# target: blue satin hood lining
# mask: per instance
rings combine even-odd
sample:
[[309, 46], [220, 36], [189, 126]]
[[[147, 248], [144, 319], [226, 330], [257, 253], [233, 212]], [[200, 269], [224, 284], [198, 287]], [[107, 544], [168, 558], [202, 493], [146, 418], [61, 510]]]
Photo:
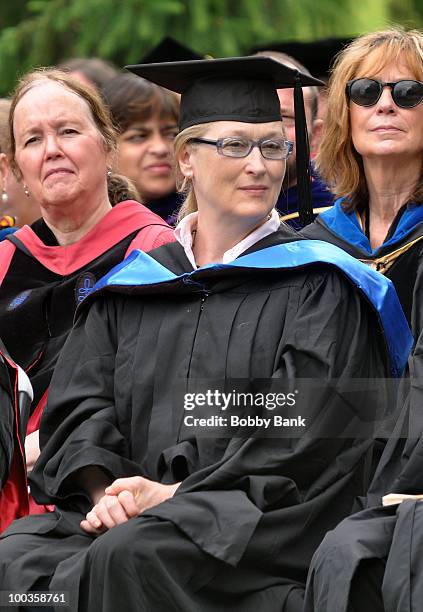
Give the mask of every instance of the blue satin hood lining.
[[334, 245], [319, 240], [303, 240], [272, 246], [240, 257], [229, 263], [210, 264], [196, 270], [177, 276], [144, 252], [135, 250], [120, 264], [114, 268], [95, 285], [94, 292], [113, 286], [149, 286], [170, 282], [181, 282], [201, 285], [201, 278], [206, 270], [245, 269], [254, 269], [281, 270], [298, 268], [318, 263], [325, 263], [339, 268], [369, 301], [377, 312], [384, 331], [391, 360], [392, 371], [395, 376], [400, 375], [404, 368], [413, 342], [411, 333], [393, 285], [390, 280], [361, 263]]
[[375, 250], [371, 248], [369, 240], [363, 232], [360, 226], [356, 215], [354, 211], [346, 211], [342, 205], [346, 198], [339, 198], [335, 203], [333, 207], [319, 215], [319, 218], [327, 228], [347, 242], [365, 251], [368, 255], [377, 257], [380, 249], [396, 244], [409, 234], [418, 225], [423, 222], [423, 205], [409, 204], [406, 210], [402, 216], [392, 237]]

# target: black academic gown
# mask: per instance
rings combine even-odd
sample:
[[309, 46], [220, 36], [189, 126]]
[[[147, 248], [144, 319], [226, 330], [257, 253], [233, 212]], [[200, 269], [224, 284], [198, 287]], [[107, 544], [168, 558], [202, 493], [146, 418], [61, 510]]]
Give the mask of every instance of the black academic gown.
[[[53, 233], [42, 219], [37, 220], [31, 227], [25, 226], [0, 243], [0, 336], [13, 360], [27, 372], [33, 389], [33, 399], [27, 433], [37, 430], [46, 401], [51, 377], [59, 354], [71, 329], [77, 305], [93, 287], [96, 281], [124, 258], [127, 253], [134, 248], [149, 250], [174, 239], [172, 230], [163, 220], [136, 201], [124, 201], [116, 205], [78, 242], [65, 246], [59, 246]], [[25, 471], [13, 472], [15, 494], [6, 496], [9, 502], [8, 515], [9, 521], [35, 510], [29, 505], [27, 481]], [[0, 530], [8, 526], [3, 512]]]
[[[89, 232], [77, 243], [64, 247], [59, 246], [54, 235], [42, 219], [37, 220], [30, 229], [27, 225], [2, 243], [0, 253], [0, 335], [13, 359], [28, 373], [34, 392], [33, 410], [37, 407], [49, 385], [58, 355], [70, 330], [77, 305], [93, 287], [96, 281], [123, 259], [132, 242], [153, 227], [154, 235], [146, 237], [145, 244], [137, 247], [149, 250], [155, 247], [154, 239], [171, 235], [170, 228], [157, 216], [135, 201], [125, 201], [118, 204]], [[157, 246], [174, 237], [164, 237]]]
[[0, 491], [3, 489], [8, 477], [12, 461], [14, 445], [14, 437], [15, 433], [20, 434], [16, 430], [17, 414], [16, 395], [8, 364], [0, 354]]
[[[316, 419], [315, 435], [298, 438], [205, 438], [194, 434], [183, 422], [183, 404], [174, 401], [178, 384], [197, 380], [380, 377], [388, 375], [389, 367], [377, 317], [339, 270], [317, 263], [290, 270], [262, 271], [217, 269], [201, 271], [201, 284], [189, 281], [106, 292], [81, 310], [57, 366], [41, 431], [42, 454], [31, 478], [32, 492], [40, 503], [56, 503], [56, 512], [15, 522], [0, 542], [0, 589], [44, 588], [52, 576], [50, 588], [72, 591], [72, 610], [185, 611], [299, 611], [310, 559], [325, 533], [350, 513], [355, 496], [366, 491], [366, 458], [372, 443], [360, 438], [324, 439], [324, 426]], [[183, 482], [173, 498], [93, 540], [78, 527], [81, 519], [92, 504], [72, 476], [80, 467], [98, 465], [112, 478], [139, 475], [164, 483]], [[152, 257], [178, 275], [192, 270], [181, 246], [177, 243], [155, 250]], [[328, 409], [341, 416], [339, 427], [347, 426], [349, 417], [322, 390], [313, 395], [315, 416]], [[253, 249], [296, 240], [287, 229], [261, 240]]]
[[0, 341], [0, 533], [16, 518], [27, 514], [27, 489], [18, 485], [22, 481], [26, 484], [26, 469], [24, 453], [24, 444], [25, 432], [29, 414], [29, 409], [32, 397], [32, 390], [28, 379], [22, 371], [19, 372], [17, 366], [11, 359], [1, 340]]
[[334, 610], [342, 612], [359, 610], [377, 612], [418, 612], [422, 609], [423, 593], [423, 568], [421, 551], [423, 546], [423, 505], [413, 499], [397, 505], [383, 507], [381, 498], [390, 493], [421, 495], [423, 491], [423, 334], [421, 334], [412, 357], [409, 361], [410, 378], [402, 381], [401, 398], [403, 409], [393, 435], [387, 444], [365, 502], [366, 508], [341, 522], [339, 526], [327, 535], [313, 558], [308, 582], [306, 612], [328, 612]]
[[173, 192], [163, 197], [148, 201], [144, 204], [153, 212], [162, 218], [172, 227], [176, 225], [178, 213], [184, 199], [183, 193]]

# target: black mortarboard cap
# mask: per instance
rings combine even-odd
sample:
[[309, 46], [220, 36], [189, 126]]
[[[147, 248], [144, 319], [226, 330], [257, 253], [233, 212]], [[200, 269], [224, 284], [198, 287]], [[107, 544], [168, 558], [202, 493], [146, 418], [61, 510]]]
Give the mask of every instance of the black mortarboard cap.
[[125, 67], [130, 71], [159, 85], [181, 94], [180, 119], [180, 129], [208, 122], [225, 120], [252, 123], [263, 123], [281, 120], [280, 103], [275, 89], [294, 88], [296, 130], [297, 174], [300, 208], [300, 220], [305, 225], [313, 220], [309, 168], [308, 140], [302, 92], [304, 86], [323, 85], [321, 81], [286, 66], [271, 58], [262, 56], [247, 56], [247, 57], [200, 60], [132, 65]]
[[178, 61], [183, 61], [205, 59], [201, 55], [167, 35], [158, 44], [142, 57], [139, 64]]
[[347, 44], [351, 42], [352, 38], [328, 38], [308, 42], [296, 41], [273, 42], [253, 48], [252, 53], [271, 50], [282, 52], [291, 56], [300, 62], [315, 76], [326, 80], [328, 76], [335, 57]]

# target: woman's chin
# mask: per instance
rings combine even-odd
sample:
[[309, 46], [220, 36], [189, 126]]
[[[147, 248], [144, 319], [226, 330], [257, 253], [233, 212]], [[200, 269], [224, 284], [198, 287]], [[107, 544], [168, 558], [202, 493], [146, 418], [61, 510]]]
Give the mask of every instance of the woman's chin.
[[251, 201], [247, 201], [239, 208], [237, 212], [241, 218], [251, 218], [252, 221], [259, 219], [266, 219], [274, 207], [274, 205], [267, 202]]
[[78, 191], [61, 185], [58, 185], [52, 189], [46, 191], [42, 195], [41, 200], [41, 204], [44, 208], [49, 207], [64, 207], [70, 204], [77, 203], [79, 199], [83, 199], [83, 194]]

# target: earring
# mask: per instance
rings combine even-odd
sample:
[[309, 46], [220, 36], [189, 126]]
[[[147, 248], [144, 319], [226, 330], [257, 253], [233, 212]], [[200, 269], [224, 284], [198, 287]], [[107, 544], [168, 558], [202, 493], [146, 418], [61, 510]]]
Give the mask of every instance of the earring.
[[107, 172], [107, 176], [109, 179], [112, 175], [112, 172], [110, 168]]
[[2, 205], [5, 206], [8, 204], [8, 200], [9, 200], [7, 192], [5, 188], [3, 188], [1, 197]]
[[28, 189], [25, 183], [23, 186], [23, 189], [26, 196], [27, 197], [29, 198], [30, 196], [29, 190]]

